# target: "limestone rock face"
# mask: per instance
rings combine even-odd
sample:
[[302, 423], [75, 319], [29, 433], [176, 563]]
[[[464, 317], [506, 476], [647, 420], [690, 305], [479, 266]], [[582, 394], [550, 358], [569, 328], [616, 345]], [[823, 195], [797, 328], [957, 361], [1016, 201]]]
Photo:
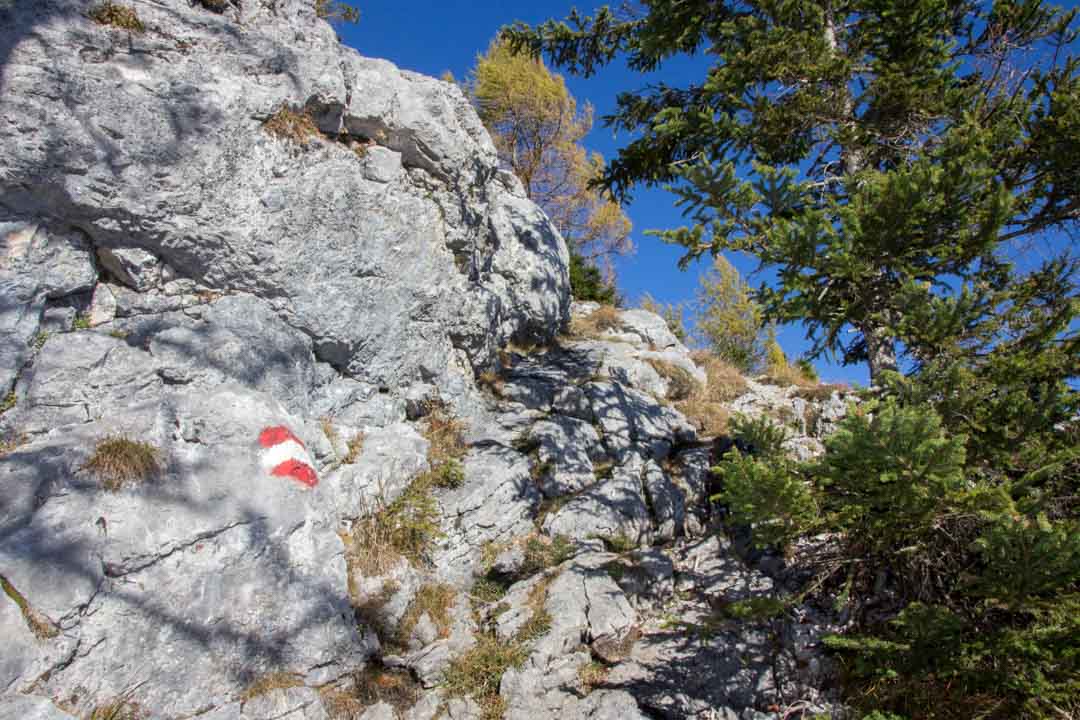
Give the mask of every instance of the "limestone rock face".
[[[353, 376], [393, 389], [489, 362], [492, 351], [509, 339], [544, 340], [557, 332], [567, 315], [567, 256], [564, 244], [544, 215], [497, 169], [493, 144], [457, 87], [357, 55], [339, 44], [331, 27], [316, 18], [311, 1], [244, 2], [219, 15], [186, 0], [150, 4], [137, 8], [146, 30], [137, 34], [90, 21], [85, 0], [17, 0], [0, 8], [6, 39], [0, 90], [1, 206], [12, 218], [0, 228], [8, 258], [27, 254], [52, 268], [38, 290], [53, 298], [93, 287], [86, 249], [92, 243], [103, 273], [122, 286], [181, 298], [183, 281], [221, 293], [246, 292], [268, 299], [287, 323], [312, 339], [316, 357]], [[318, 128], [296, 142], [267, 132], [262, 124], [283, 107], [309, 114]], [[56, 222], [61, 240], [42, 248], [40, 222]], [[35, 290], [11, 291], [20, 308]]]

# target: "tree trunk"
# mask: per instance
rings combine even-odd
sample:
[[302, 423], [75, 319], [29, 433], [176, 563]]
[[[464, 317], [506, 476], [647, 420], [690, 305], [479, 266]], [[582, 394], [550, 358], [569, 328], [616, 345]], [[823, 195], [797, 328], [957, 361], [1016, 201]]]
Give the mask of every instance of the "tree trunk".
[[[865, 323], [855, 325], [863, 336], [866, 344], [871, 384], [876, 384], [882, 371], [893, 371], [897, 370], [896, 340], [880, 326]], [[867, 162], [864, 149], [855, 145], [840, 147], [840, 153], [844, 174], [853, 175], [861, 171]], [[825, 3], [825, 42], [834, 54], [840, 52], [836, 32], [836, 25], [831, 1]], [[854, 102], [849, 88], [844, 86], [842, 93], [841, 123], [850, 129], [856, 126]]]
[[871, 385], [877, 385], [882, 371], [896, 371], [898, 367], [895, 343], [895, 338], [878, 326], [865, 324], [858, 327], [865, 340], [869, 367]]

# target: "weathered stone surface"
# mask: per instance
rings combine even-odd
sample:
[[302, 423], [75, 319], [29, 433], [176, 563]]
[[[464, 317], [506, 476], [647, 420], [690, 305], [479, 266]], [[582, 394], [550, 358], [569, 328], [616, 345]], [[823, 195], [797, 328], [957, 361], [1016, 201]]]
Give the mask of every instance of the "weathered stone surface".
[[583, 540], [595, 537], [624, 540], [636, 544], [648, 541], [652, 532], [652, 520], [645, 502], [641, 477], [642, 464], [638, 462], [616, 468], [611, 478], [605, 479], [571, 498], [556, 511], [547, 516], [542, 527], [549, 535], [563, 535], [576, 540]]
[[[52, 218], [83, 228], [110, 273], [138, 290], [160, 280], [159, 262], [167, 263], [177, 275], [223, 291], [252, 292], [277, 301], [277, 312], [312, 339], [317, 356], [354, 376], [393, 388], [465, 371], [453, 348], [463, 349], [472, 363], [488, 364], [496, 347], [511, 337], [545, 339], [560, 329], [568, 310], [567, 250], [548, 220], [498, 172], [492, 143], [458, 87], [365, 58], [340, 45], [331, 27], [316, 18], [310, 1], [282, 0], [274, 8], [251, 2], [220, 16], [182, 0], [138, 8], [141, 20], [155, 31], [129, 35], [95, 24], [86, 15], [83, 0], [20, 0], [2, 9], [9, 45], [0, 105], [0, 139], [7, 150], [0, 167], [8, 181], [0, 189], [0, 205], [25, 219]], [[264, 132], [259, 123], [285, 104], [310, 111], [323, 134], [300, 147]], [[348, 145], [360, 140], [377, 144], [360, 157]]]
[[46, 698], [29, 695], [6, 695], [0, 697], [0, 720], [75, 720], [73, 716], [57, 708], [51, 701]]
[[540, 501], [540, 494], [532, 481], [527, 458], [507, 448], [494, 446], [470, 451], [464, 463], [466, 481], [461, 488], [447, 493], [442, 499], [444, 537], [440, 542], [433, 559], [436, 574], [444, 581], [463, 586], [471, 583], [474, 572], [480, 563], [481, 550], [486, 543], [504, 541], [527, 534], [533, 527], [531, 520]]

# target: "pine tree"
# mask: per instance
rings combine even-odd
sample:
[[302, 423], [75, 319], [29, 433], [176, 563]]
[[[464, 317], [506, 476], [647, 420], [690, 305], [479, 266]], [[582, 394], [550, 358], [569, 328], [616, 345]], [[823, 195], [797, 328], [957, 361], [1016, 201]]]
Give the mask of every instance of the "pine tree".
[[1068, 53], [1076, 10], [1064, 14], [1039, 0], [1000, 0], [991, 4], [969, 0], [753, 0], [745, 3], [704, 0], [650, 0], [642, 14], [621, 16], [605, 7], [589, 18], [573, 12], [565, 22], [549, 21], [534, 29], [519, 23], [504, 34], [513, 48], [546, 53], [555, 65], [588, 76], [620, 55], [636, 71], [656, 71], [674, 55], [696, 53], [712, 60], [704, 79], [681, 87], [659, 82], [642, 91], [621, 93], [608, 125], [635, 135], [603, 173], [603, 186], [625, 199], [636, 185], [670, 184], [691, 224], [661, 233], [663, 238], [687, 248], [685, 261], [720, 249], [748, 251], [777, 273], [778, 283], [760, 296], [771, 319], [806, 323], [815, 354], [836, 351], [848, 362], [868, 360], [872, 379], [897, 366], [898, 327], [909, 307], [948, 293], [957, 280], [986, 281], [1009, 271], [1000, 244], [1076, 223], [1080, 215], [1080, 82], [1077, 59]]

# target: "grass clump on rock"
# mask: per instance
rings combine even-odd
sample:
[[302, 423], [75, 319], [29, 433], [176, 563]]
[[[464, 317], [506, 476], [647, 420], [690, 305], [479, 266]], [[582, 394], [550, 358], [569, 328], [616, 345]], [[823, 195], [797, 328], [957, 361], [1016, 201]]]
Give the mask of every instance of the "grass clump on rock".
[[263, 130], [273, 136], [291, 143], [302, 145], [311, 138], [320, 136], [320, 131], [309, 114], [305, 111], [297, 111], [288, 106], [283, 106], [263, 123]]
[[407, 608], [399, 627], [399, 639], [402, 645], [407, 645], [409, 637], [423, 615], [427, 614], [436, 627], [440, 638], [448, 638], [450, 634], [452, 620], [450, 613], [456, 598], [456, 592], [451, 585], [440, 583], [431, 583], [421, 587]]
[[160, 453], [153, 445], [118, 435], [110, 435], [99, 441], [93, 454], [84, 467], [98, 476], [106, 490], [117, 491], [127, 484], [137, 483], [147, 480], [160, 470]]
[[115, 27], [133, 32], [140, 33], [146, 29], [133, 8], [107, 0], [101, 3], [94, 6], [89, 12], [89, 17], [95, 22], [101, 25]]
[[520, 667], [528, 657], [528, 651], [523, 643], [501, 640], [493, 635], [480, 635], [471, 649], [451, 662], [444, 674], [444, 688], [450, 697], [471, 696], [480, 706], [482, 720], [496, 720], [504, 715], [505, 703], [499, 693], [500, 684], [503, 673], [511, 667]]

